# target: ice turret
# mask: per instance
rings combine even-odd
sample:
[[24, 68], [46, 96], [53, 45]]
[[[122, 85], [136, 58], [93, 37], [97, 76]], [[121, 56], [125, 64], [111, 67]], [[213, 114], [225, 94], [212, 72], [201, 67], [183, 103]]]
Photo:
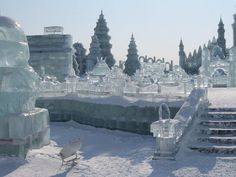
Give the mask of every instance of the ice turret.
[[182, 39], [181, 40], [179, 46], [179, 65], [184, 69], [185, 69], [185, 65], [186, 55], [184, 51], [184, 47]]
[[216, 41], [215, 35], [212, 40], [212, 44], [217, 44], [217, 39]]
[[222, 18], [220, 18], [220, 21], [218, 27], [218, 36], [217, 43], [219, 46], [220, 47], [221, 47], [223, 52], [225, 56], [227, 55], [226, 50], [226, 41], [224, 36], [225, 32], [224, 25]]
[[236, 47], [236, 14], [234, 14], [234, 23], [232, 24], [233, 32], [233, 47]]

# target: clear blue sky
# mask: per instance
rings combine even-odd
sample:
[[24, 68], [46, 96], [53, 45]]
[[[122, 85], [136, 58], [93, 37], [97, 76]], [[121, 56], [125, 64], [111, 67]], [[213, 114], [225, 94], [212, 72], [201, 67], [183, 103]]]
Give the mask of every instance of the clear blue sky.
[[16, 20], [20, 23], [26, 34], [43, 34], [43, 27], [47, 26], [56, 25], [63, 26], [65, 33], [72, 34], [74, 42], [78, 41], [83, 43], [88, 51], [91, 40], [90, 36], [94, 33], [94, 28], [101, 10], [103, 10], [106, 19], [110, 30], [111, 42], [113, 45], [112, 52], [116, 60], [123, 60], [126, 58], [128, 45], [130, 40], [131, 34], [133, 31], [138, 49], [139, 55], [147, 55], [151, 57], [155, 56], [159, 58], [163, 57], [167, 59], [173, 59], [176, 65], [178, 62], [178, 47], [181, 36], [187, 53], [192, 50], [205, 43], [214, 36], [217, 36], [217, 25], [221, 16], [225, 25], [226, 33], [227, 47], [232, 47], [232, 27], [233, 19], [232, 15], [236, 12], [236, 0], [36, 0], [0, 0], [0, 6], [1, 14], [12, 18]]

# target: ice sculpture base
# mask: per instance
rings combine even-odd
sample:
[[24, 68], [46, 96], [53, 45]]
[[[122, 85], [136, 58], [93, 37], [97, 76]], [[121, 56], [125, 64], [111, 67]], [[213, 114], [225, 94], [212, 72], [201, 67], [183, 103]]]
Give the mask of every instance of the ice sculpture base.
[[175, 142], [176, 138], [174, 137], [158, 137], [157, 139], [156, 137], [156, 142], [157, 148], [154, 154], [153, 159], [153, 160], [162, 159], [174, 160], [175, 158], [176, 147]]
[[159, 153], [161, 152], [157, 152], [155, 153], [154, 154], [152, 160], [164, 160], [162, 159], [167, 160], [175, 160], [175, 157], [176, 153], [171, 153], [167, 152], [163, 153], [164, 152]]
[[40, 148], [45, 145], [49, 144], [50, 140], [49, 117], [48, 111], [46, 109], [37, 108], [27, 113], [22, 113], [17, 115], [13, 115], [5, 118], [1, 118], [2, 122], [0, 129], [0, 140], [0, 155], [14, 156], [26, 158], [25, 157], [29, 149], [36, 148]]

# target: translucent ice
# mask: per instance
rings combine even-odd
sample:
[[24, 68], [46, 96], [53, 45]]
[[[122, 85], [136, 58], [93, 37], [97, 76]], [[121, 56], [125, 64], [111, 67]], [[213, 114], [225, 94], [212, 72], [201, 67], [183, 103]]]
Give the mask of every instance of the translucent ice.
[[12, 142], [14, 147], [17, 146], [14, 152], [8, 150], [12, 144], [1, 144], [0, 154], [5, 154], [21, 156], [25, 156], [27, 150], [33, 144], [34, 147], [39, 147], [49, 142], [48, 110], [42, 109], [35, 109], [35, 102], [39, 90], [40, 82], [39, 77], [28, 64], [29, 56], [29, 49], [26, 37], [19, 24], [7, 17], [0, 16], [0, 138]]
[[11, 67], [18, 66], [22, 67], [27, 66], [29, 57], [29, 50], [26, 38], [23, 31], [18, 23], [10, 19], [11, 18], [1, 16], [0, 21], [0, 57], [1, 55], [0, 66], [3, 67]]
[[32, 68], [28, 66], [29, 50], [26, 38], [19, 24], [7, 17], [0, 16], [0, 21], [0, 76], [0, 117], [9, 114], [14, 114], [22, 112], [26, 112], [33, 109], [36, 97], [35, 93], [39, 87], [39, 78]]

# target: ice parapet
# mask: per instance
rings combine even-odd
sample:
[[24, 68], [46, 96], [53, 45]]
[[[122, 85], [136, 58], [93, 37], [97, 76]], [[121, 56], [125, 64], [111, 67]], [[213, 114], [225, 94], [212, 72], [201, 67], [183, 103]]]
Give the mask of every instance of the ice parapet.
[[[153, 160], [154, 159], [164, 158], [167, 159], [174, 159], [176, 154], [177, 153], [180, 146], [181, 140], [183, 136], [187, 133], [188, 128], [191, 124], [193, 120], [194, 119], [202, 115], [204, 109], [207, 103], [207, 96], [206, 98], [207, 90], [205, 89], [199, 88], [195, 88], [191, 93], [175, 116], [174, 119], [162, 119], [160, 118], [160, 120], [152, 123], [151, 126], [151, 133], [152, 131], [154, 137], [156, 137], [156, 146], [154, 156]], [[160, 109], [162, 109], [162, 105], [161, 104]], [[160, 116], [163, 115], [162, 112]], [[199, 85], [201, 84], [196, 84]]]

